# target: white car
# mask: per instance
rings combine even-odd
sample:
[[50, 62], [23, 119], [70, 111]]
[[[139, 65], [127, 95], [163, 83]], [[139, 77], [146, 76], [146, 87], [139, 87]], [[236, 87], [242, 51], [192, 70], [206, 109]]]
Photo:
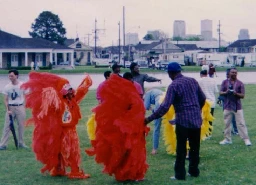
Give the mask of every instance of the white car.
[[148, 61], [144, 60], [135, 60], [137, 61], [133, 61], [138, 64], [140, 68], [148, 68]]

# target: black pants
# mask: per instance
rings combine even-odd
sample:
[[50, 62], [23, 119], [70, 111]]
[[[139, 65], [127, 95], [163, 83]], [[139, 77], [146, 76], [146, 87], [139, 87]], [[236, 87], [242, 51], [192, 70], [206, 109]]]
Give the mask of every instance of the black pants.
[[200, 141], [200, 136], [201, 128], [186, 128], [182, 126], [176, 124], [177, 149], [176, 147], [176, 160], [174, 169], [175, 171], [175, 178], [181, 180], [185, 180], [186, 174], [185, 166], [186, 152], [187, 152], [186, 145], [188, 139], [190, 148], [189, 153], [189, 169], [188, 171], [190, 175], [195, 177], [199, 176], [200, 171], [199, 171], [198, 167], [199, 163], [199, 159]]

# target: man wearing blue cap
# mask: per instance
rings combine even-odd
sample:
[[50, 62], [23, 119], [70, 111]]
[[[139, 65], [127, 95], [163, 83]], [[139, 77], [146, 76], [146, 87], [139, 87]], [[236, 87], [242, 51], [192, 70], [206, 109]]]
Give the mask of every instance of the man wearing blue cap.
[[169, 77], [174, 81], [169, 85], [165, 98], [163, 102], [157, 110], [151, 115], [144, 120], [146, 124], [150, 122], [163, 116], [169, 109], [172, 104], [175, 110], [176, 116], [176, 135], [177, 139], [176, 158], [175, 166], [174, 168], [175, 172], [175, 176], [170, 179], [185, 180], [186, 176], [185, 164], [186, 154], [186, 144], [188, 139], [190, 148], [189, 153], [189, 167], [188, 172], [190, 176], [197, 177], [199, 176], [200, 172], [198, 167], [199, 163], [200, 137], [201, 128], [202, 122], [201, 114], [201, 110], [204, 105], [206, 98], [198, 83], [195, 79], [188, 77], [183, 76], [181, 73], [181, 69], [180, 65], [176, 62], [168, 63], [168, 68], [167, 68]]

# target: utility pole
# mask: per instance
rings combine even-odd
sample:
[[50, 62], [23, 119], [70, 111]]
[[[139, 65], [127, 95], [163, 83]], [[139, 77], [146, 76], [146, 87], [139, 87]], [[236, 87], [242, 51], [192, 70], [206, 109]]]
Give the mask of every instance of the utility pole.
[[95, 40], [95, 46], [94, 50], [95, 54], [95, 58], [97, 58], [97, 21], [95, 18], [95, 27], [94, 32], [95, 36], [94, 34]]
[[91, 34], [84, 34], [87, 35], [88, 41], [88, 46], [90, 46], [90, 35], [93, 35]]
[[121, 47], [120, 43], [121, 45], [120, 32], [120, 21], [118, 22], [119, 30], [119, 63], [120, 65], [121, 52]]
[[94, 53], [95, 51], [95, 58], [97, 57], [96, 53], [97, 55], [97, 41], [98, 37], [97, 36], [97, 32], [101, 30], [105, 31], [105, 29], [98, 29], [97, 26], [97, 19], [95, 19], [95, 29], [93, 30], [95, 42]]
[[219, 51], [220, 53], [221, 41], [221, 33], [220, 29], [221, 31], [220, 27], [221, 27], [220, 21], [219, 19], [218, 29], [217, 30], [219, 37]]
[[[125, 6], [123, 6], [123, 52], [125, 49]], [[124, 68], [125, 66], [125, 57], [123, 57], [124, 63]], [[128, 59], [129, 61], [129, 58]]]

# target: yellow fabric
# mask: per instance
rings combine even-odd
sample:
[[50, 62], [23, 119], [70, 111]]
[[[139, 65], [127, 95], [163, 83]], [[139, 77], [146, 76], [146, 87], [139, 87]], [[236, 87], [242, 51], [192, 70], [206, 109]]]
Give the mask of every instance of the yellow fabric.
[[207, 99], [205, 103], [205, 104], [202, 109], [202, 119], [203, 123], [202, 121], [201, 132], [201, 141], [206, 139], [209, 135], [211, 135], [213, 130], [213, 126], [209, 124], [209, 120], [211, 123], [214, 119], [215, 118], [211, 115], [210, 111], [211, 113], [211, 104]]
[[[163, 133], [163, 139], [166, 146], [166, 150], [168, 154], [175, 155], [176, 153], [176, 140], [175, 125], [170, 124], [169, 121], [175, 119], [175, 111], [173, 105], [172, 105], [166, 114], [162, 117]], [[202, 117], [201, 136], [201, 141], [206, 139], [209, 135], [211, 135], [213, 128], [209, 123], [210, 120], [212, 122], [214, 119], [210, 112], [211, 110], [211, 104], [207, 99], [202, 109]], [[160, 100], [160, 102], [162, 102], [164, 98], [165, 95], [163, 95], [163, 96]], [[187, 141], [187, 149], [189, 149], [189, 144]]]
[[88, 119], [87, 124], [86, 122], [88, 136], [90, 140], [95, 140], [96, 135], [95, 137], [96, 126], [95, 115], [96, 114], [92, 114], [90, 118]]

